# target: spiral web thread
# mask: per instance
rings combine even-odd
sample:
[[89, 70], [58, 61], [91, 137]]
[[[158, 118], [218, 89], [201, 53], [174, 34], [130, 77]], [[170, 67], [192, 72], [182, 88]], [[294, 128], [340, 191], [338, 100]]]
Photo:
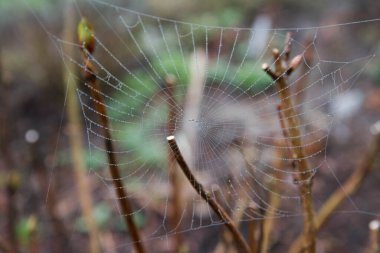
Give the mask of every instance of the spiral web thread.
[[[94, 0], [87, 3], [98, 16], [94, 21], [96, 48], [95, 53], [89, 56], [97, 71], [96, 76], [102, 90], [94, 90], [104, 98], [110, 124], [109, 129], [128, 194], [135, 206], [134, 214], [147, 217], [145, 226], [150, 228], [146, 240], [221, 224], [222, 222], [202, 199], [191, 188], [187, 181], [183, 181], [181, 219], [174, 227], [170, 222], [171, 188], [169, 178], [167, 155], [168, 149], [166, 139], [170, 132], [167, 128], [169, 111], [175, 111], [176, 115], [173, 132], [179, 142], [179, 146], [195, 176], [226, 210], [239, 221], [251, 221], [256, 219], [279, 218], [302, 215], [299, 192], [296, 184], [293, 180], [295, 172], [291, 166], [293, 159], [288, 155], [289, 141], [283, 136], [276, 107], [279, 102], [279, 92], [274, 83], [261, 69], [261, 64], [267, 62], [273, 67], [271, 49], [277, 47], [281, 49], [287, 32], [292, 31], [292, 57], [301, 53], [303, 68], [294, 73], [288, 82], [294, 100], [301, 94], [303, 99], [295, 108], [301, 121], [303, 146], [307, 153], [306, 157], [314, 176], [318, 175], [318, 169], [326, 163], [326, 146], [334, 115], [329, 110], [329, 105], [335, 97], [354, 85], [374, 55], [369, 54], [349, 60], [334, 61], [321, 56], [325, 53], [318, 43], [327, 30], [342, 32], [350, 26], [367, 24], [361, 22], [331, 26], [306, 28], [258, 30], [246, 28], [208, 26], [166, 19], [137, 12], [100, 1]], [[100, 103], [91, 97], [89, 84], [85, 83], [77, 90], [86, 125], [91, 163], [91, 172], [103, 182], [117, 208], [112, 181], [107, 172], [108, 165], [103, 130], [93, 103]], [[61, 50], [63, 60], [75, 63], [83, 73], [85, 67], [81, 61], [66, 54]], [[168, 75], [176, 79], [175, 92], [171, 97], [165, 81]], [[81, 45], [53, 37], [60, 47], [65, 44], [77, 48], [79, 54]], [[281, 198], [281, 205], [272, 207], [269, 199], [271, 195]], [[161, 223], [150, 225], [150, 218], [158, 213], [162, 218]], [[258, 48], [257, 36], [268, 37], [264, 47]], [[303, 89], [296, 90], [296, 84], [304, 82]], [[313, 54], [313, 60], [309, 61], [306, 56], [308, 52]], [[101, 26], [106, 32], [97, 33]], [[354, 211], [360, 211], [353, 202]]]

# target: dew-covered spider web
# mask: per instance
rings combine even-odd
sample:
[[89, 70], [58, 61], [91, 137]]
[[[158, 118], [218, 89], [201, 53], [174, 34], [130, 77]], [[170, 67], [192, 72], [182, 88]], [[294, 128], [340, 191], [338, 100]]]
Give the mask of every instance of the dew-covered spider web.
[[[353, 86], [374, 57], [373, 52], [361, 50], [347, 52], [351, 28], [360, 29], [366, 25], [380, 22], [376, 20], [328, 26], [272, 29], [227, 27], [210, 26], [173, 20], [144, 14], [99, 0], [88, 1], [85, 9], [78, 6], [78, 16], [83, 17], [90, 8], [93, 15], [88, 17], [94, 28], [95, 50], [89, 57], [96, 69], [96, 76], [100, 89], [95, 91], [103, 98], [108, 115], [99, 115], [94, 105], [99, 102], [91, 96], [91, 83], [81, 83], [77, 91], [87, 132], [92, 174], [103, 184], [116, 211], [118, 206], [114, 187], [108, 171], [107, 148], [104, 144], [106, 136], [99, 116], [107, 117], [110, 124], [109, 129], [118, 165], [130, 199], [134, 207], [134, 216], [145, 217], [141, 230], [145, 241], [212, 226], [220, 226], [223, 222], [191, 186], [178, 167], [170, 167], [169, 152], [166, 137], [173, 134], [185, 159], [195, 176], [207, 190], [236, 221], [242, 223], [256, 220], [302, 216], [299, 186], [305, 182], [293, 180], [298, 172], [291, 166], [295, 161], [289, 153], [290, 143], [284, 136], [280, 125], [278, 108], [280, 92], [274, 81], [262, 69], [262, 64], [267, 63], [273, 70], [278, 58], [273, 60], [272, 49], [278, 47], [281, 57], [286, 57], [285, 40], [291, 31], [291, 47], [290, 60], [297, 55], [302, 55], [301, 64], [288, 79], [287, 83], [300, 124], [302, 144], [312, 177], [317, 181], [319, 168], [326, 167], [326, 149], [334, 117], [331, 105], [335, 99]], [[79, 81], [86, 67], [80, 56], [82, 46], [75, 41], [65, 41], [55, 36], [56, 45], [75, 47], [79, 57], [70, 56], [61, 51], [64, 62], [74, 62], [80, 71], [76, 75]], [[175, 194], [179, 194], [180, 210], [176, 221], [173, 217], [173, 199]], [[180, 187], [175, 189], [171, 180], [173, 172], [177, 174]], [[349, 211], [361, 211], [351, 199], [352, 207]], [[331, 177], [336, 179], [338, 187], [341, 183], [331, 170]], [[274, 197], [280, 200], [273, 202]]]

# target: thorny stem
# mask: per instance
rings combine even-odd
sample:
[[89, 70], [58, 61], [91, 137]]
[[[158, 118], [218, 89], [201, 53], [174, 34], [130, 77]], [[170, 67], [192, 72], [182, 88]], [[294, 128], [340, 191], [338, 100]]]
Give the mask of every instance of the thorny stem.
[[[319, 231], [331, 216], [331, 215], [347, 197], [351, 195], [359, 188], [367, 174], [368, 174], [374, 162], [377, 157], [380, 150], [380, 121], [373, 126], [371, 131], [374, 136], [374, 138], [365, 157], [363, 159], [361, 163], [346, 182], [339, 188], [326, 200], [321, 208], [317, 214], [315, 218], [315, 226], [316, 232]], [[301, 252], [302, 248], [302, 238], [300, 237], [293, 242], [288, 252], [291, 253], [297, 253]]]
[[78, 27], [79, 42], [83, 45], [83, 55], [85, 66], [84, 81], [90, 84], [91, 88], [90, 91], [95, 105], [95, 109], [100, 119], [100, 124], [102, 125], [105, 143], [108, 159], [110, 174], [111, 174], [118, 201], [124, 218], [134, 243], [135, 250], [139, 253], [146, 253], [142, 243], [138, 229], [133, 219], [133, 209], [131, 204], [129, 201], [126, 189], [122, 180], [115, 155], [110, 132], [109, 131], [109, 124], [105, 105], [103, 98], [99, 92], [100, 88], [97, 82], [97, 78], [95, 72], [95, 68], [91, 62], [89, 57], [94, 49], [94, 41], [92, 29], [87, 20], [83, 19], [82, 20]]
[[224, 223], [227, 227], [233, 236], [241, 252], [248, 253], [252, 253], [248, 245], [243, 236], [239, 231], [235, 225], [232, 219], [228, 214], [223, 208], [223, 207], [218, 204], [214, 198], [212, 198], [211, 194], [206, 191], [201, 183], [196, 179], [191, 171], [188, 166], [181, 153], [177, 144], [174, 136], [168, 136], [167, 139], [169, 145], [180, 167], [188, 180], [192, 186], [196, 191], [206, 202], [215, 212]]
[[263, 64], [263, 69], [276, 83], [278, 87], [284, 121], [287, 125], [286, 130], [289, 136], [294, 162], [294, 169], [298, 172], [298, 176], [294, 178], [295, 182], [300, 182], [299, 187], [304, 215], [304, 222], [303, 245], [306, 253], [315, 253], [316, 244], [315, 241], [315, 230], [313, 204], [311, 192], [312, 186], [312, 172], [310, 172], [303, 148], [301, 136], [300, 124], [298, 116], [292, 104], [291, 95], [287, 81], [287, 76], [291, 74], [299, 65], [301, 59], [300, 56], [296, 56], [290, 63], [287, 69], [283, 68], [287, 63], [284, 58], [280, 56], [279, 50], [273, 48], [273, 57], [275, 61], [275, 72], [272, 71], [267, 64]]

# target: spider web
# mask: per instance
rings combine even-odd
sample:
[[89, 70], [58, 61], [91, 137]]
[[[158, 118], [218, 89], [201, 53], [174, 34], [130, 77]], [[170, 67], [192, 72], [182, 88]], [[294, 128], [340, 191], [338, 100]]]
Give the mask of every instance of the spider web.
[[[185, 179], [181, 179], [181, 217], [175, 225], [170, 222], [172, 194], [166, 137], [172, 133], [176, 136], [181, 151], [195, 176], [229, 213], [239, 222], [273, 218], [303, 216], [298, 185], [305, 182], [293, 182], [295, 172], [291, 166], [294, 160], [289, 154], [289, 144], [283, 136], [278, 117], [279, 91], [273, 82], [260, 67], [266, 61], [272, 68], [278, 59], [272, 60], [271, 48], [279, 48], [281, 56], [286, 52], [282, 51], [287, 32], [292, 32], [292, 56], [302, 55], [302, 66], [288, 81], [292, 99], [304, 98], [294, 106], [301, 121], [303, 147], [313, 176], [318, 177], [318, 169], [326, 163], [326, 146], [334, 115], [329, 111], [329, 106], [336, 97], [346, 91], [354, 84], [374, 55], [367, 53], [362, 53], [353, 59], [345, 59], [338, 51], [333, 57], [340, 60], [331, 60], [323, 46], [329, 43], [331, 48], [344, 47], [344, 41], [334, 36], [334, 40], [327, 41], [326, 37], [332, 33], [345, 33], [348, 26], [361, 24], [349, 24], [304, 28], [259, 29], [209, 26], [167, 19], [145, 14], [97, 0], [88, 1], [87, 7], [97, 14], [96, 20], [91, 20], [95, 29], [96, 50], [94, 54], [89, 56], [97, 71], [96, 76], [101, 88], [95, 91], [103, 97], [107, 109], [111, 138], [129, 197], [135, 206], [133, 215], [145, 216], [144, 241], [222, 224], [223, 223], [193, 189]], [[91, 97], [90, 90], [95, 89], [85, 82], [78, 90], [78, 97], [80, 101], [86, 126], [91, 163], [91, 172], [103, 182], [116, 209], [117, 203], [111, 178], [108, 173], [107, 149], [104, 145], [104, 130], [93, 104], [100, 102]], [[85, 67], [80, 59], [75, 59], [61, 51], [63, 60], [73, 62], [84, 72]], [[69, 45], [80, 51], [81, 45], [55, 37], [58, 46]], [[166, 81], [168, 77], [175, 79], [175, 91], [172, 96]], [[281, 199], [281, 205], [273, 206], [270, 201], [271, 195]], [[170, 111], [176, 115], [172, 123], [168, 122]], [[267, 38], [264, 45], [260, 42], [263, 36]], [[354, 211], [360, 211], [353, 201]], [[83, 17], [82, 10], [78, 8], [79, 15]], [[297, 90], [300, 81], [304, 85]], [[106, 31], [98, 34], [100, 28]], [[169, 123], [174, 129], [168, 129]]]

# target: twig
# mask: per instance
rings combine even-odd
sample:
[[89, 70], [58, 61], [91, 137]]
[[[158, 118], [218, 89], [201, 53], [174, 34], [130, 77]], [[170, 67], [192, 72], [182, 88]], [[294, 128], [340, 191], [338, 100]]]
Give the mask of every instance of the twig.
[[292, 46], [292, 34], [293, 33], [289, 32], [286, 34], [285, 43], [284, 54], [284, 58], [285, 62], [288, 62], [289, 60], [290, 55]]
[[[250, 197], [242, 192], [246, 189], [242, 189], [240, 194], [241, 198], [240, 198], [236, 201], [235, 208], [233, 208], [233, 211], [231, 217], [234, 222], [235, 226], [239, 229], [240, 224], [243, 216], [244, 215], [246, 210], [249, 206]], [[223, 238], [218, 244], [214, 253], [218, 253], [222, 252], [221, 249], [224, 249], [224, 252], [231, 253], [237, 252], [233, 244], [234, 240], [229, 230], [224, 230], [223, 234]], [[257, 245], [256, 244], [256, 240], [252, 241], [246, 240], [251, 243], [250, 247], [251, 245], [251, 251], [253, 250], [252, 245], [253, 244]], [[215, 199], [217, 202], [220, 198], [215, 197]]]
[[13, 252], [12, 249], [11, 245], [9, 245], [8, 240], [7, 242], [4, 238], [0, 237], [0, 251], [6, 253], [11, 253]]
[[257, 253], [258, 252], [257, 247], [258, 243], [257, 242], [256, 234], [257, 228], [258, 227], [257, 220], [253, 219], [255, 220], [250, 221], [248, 225], [248, 240], [251, 250], [253, 253]]
[[[261, 252], [262, 245], [263, 241], [263, 229], [264, 225], [263, 220], [258, 221], [254, 220], [249, 223], [254, 222], [253, 228], [249, 228], [250, 247], [253, 253], [257, 253]], [[243, 148], [242, 145], [239, 145], [239, 150], [241, 153], [247, 169], [248, 169], [253, 172], [254, 174], [256, 169], [254, 164], [251, 163], [250, 158], [247, 157], [247, 154]], [[263, 217], [265, 217], [265, 211], [263, 202], [260, 198], [258, 205], [250, 208], [253, 210], [253, 209], [257, 209], [257, 212]], [[257, 186], [257, 182], [255, 181], [254, 180], [253, 184]]]
[[[11, 92], [5, 83], [0, 83], [0, 99], [1, 103], [0, 110], [0, 160], [5, 166], [1, 168], [7, 176], [5, 184], [6, 207], [5, 214], [5, 231], [1, 232], [6, 234], [3, 240], [8, 247], [8, 252], [13, 253], [18, 252], [19, 244], [17, 238], [16, 231], [17, 213], [16, 196], [19, 186], [19, 182], [12, 182], [18, 174], [15, 168], [10, 149], [9, 144], [11, 142], [12, 138], [13, 129], [10, 128], [15, 125], [15, 121], [13, 118], [14, 113], [11, 108], [9, 101], [12, 100], [11, 96], [6, 95]], [[0, 55], [0, 63], [2, 60], [1, 53]], [[0, 65], [0, 72], [4, 71], [2, 70]]]
[[[273, 217], [269, 217], [267, 209], [265, 217], [263, 221], [263, 236], [261, 248], [261, 253], [268, 253], [270, 249], [271, 243], [271, 236], [273, 228], [275, 224], [275, 220]], [[280, 206], [281, 200], [278, 194], [274, 193], [277, 189], [278, 187], [276, 183], [276, 181], [272, 181], [270, 186], [271, 192], [269, 198], [269, 204], [272, 208], [270, 209], [275, 210]], [[278, 141], [277, 144], [278, 148], [276, 154], [277, 152], [277, 158], [274, 163], [273, 167], [278, 168], [282, 168], [283, 166], [283, 161], [281, 158], [284, 156], [283, 151], [284, 150], [280, 148], [283, 146], [282, 142]], [[275, 178], [279, 178], [281, 177], [280, 173], [277, 169], [274, 173]]]
[[168, 136], [167, 139], [169, 145], [180, 167], [192, 186], [196, 191], [198, 193], [223, 221], [232, 234], [234, 238], [236, 243], [241, 251], [245, 253], [251, 253], [250, 249], [242, 234], [239, 231], [235, 225], [232, 219], [224, 209], [212, 198], [211, 194], [206, 191], [201, 183], [195, 178], [184, 159], [181, 153], [177, 144], [174, 136]]
[[[316, 232], [319, 231], [331, 216], [331, 215], [341, 204], [346, 198], [356, 192], [362, 183], [364, 179], [369, 172], [374, 162], [377, 157], [380, 150], [380, 120], [371, 128], [371, 132], [374, 136], [372, 143], [366, 155], [363, 159], [361, 163], [346, 182], [339, 188], [326, 200], [316, 216], [315, 221], [315, 226]], [[290, 248], [288, 252], [291, 253], [297, 253], [301, 252], [302, 248], [302, 238], [298, 237], [293, 243]]]
[[287, 141], [289, 136], [283, 116], [282, 111], [282, 107], [280, 103], [277, 107], [278, 114], [280, 125], [282, 132], [283, 135], [285, 139], [285, 141]]
[[124, 218], [134, 243], [135, 250], [139, 253], [143, 253], [145, 252], [137, 226], [134, 221], [132, 216], [133, 210], [132, 206], [128, 198], [127, 192], [120, 174], [112, 142], [111, 135], [109, 131], [109, 124], [106, 109], [103, 101], [103, 97], [97, 92], [100, 88], [97, 82], [97, 77], [95, 73], [95, 68], [90, 60], [89, 56], [93, 53], [95, 45], [95, 40], [93, 36], [93, 31], [91, 26], [84, 17], [78, 25], [78, 34], [79, 42], [83, 45], [82, 49], [85, 66], [85, 76], [84, 74], [85, 81], [91, 85], [91, 95], [95, 102], [95, 109], [99, 116], [104, 133], [105, 145], [107, 150], [107, 154], [109, 166], [109, 170], [113, 180], [112, 181], [114, 185], [120, 207]]
[[277, 84], [281, 101], [281, 107], [287, 127], [287, 132], [289, 136], [294, 161], [298, 161], [294, 164], [294, 168], [298, 173], [298, 177], [294, 178], [295, 182], [301, 182], [299, 189], [301, 197], [303, 212], [304, 210], [304, 224], [303, 243], [306, 253], [315, 253], [315, 230], [313, 205], [311, 193], [312, 185], [312, 173], [310, 172], [303, 148], [301, 134], [299, 119], [292, 103], [290, 90], [287, 81], [287, 76], [291, 74], [299, 65], [301, 60], [300, 56], [295, 56], [290, 63], [288, 69], [284, 69], [284, 58], [280, 56], [278, 49], [273, 49], [272, 53], [275, 63], [275, 72], [272, 71], [267, 64], [263, 64], [262, 68]]
[[379, 242], [380, 238], [379, 235], [380, 225], [380, 221], [378, 220], [372, 220], [369, 224], [369, 230], [370, 236], [369, 234], [370, 239], [369, 240], [369, 244], [368, 253], [378, 253], [380, 250]]
[[[63, 70], [64, 84], [67, 85], [67, 105], [68, 127], [68, 133], [72, 163], [78, 195], [79, 201], [85, 224], [87, 228], [89, 236], [89, 253], [100, 253], [99, 236], [99, 232], [93, 213], [93, 205], [91, 197], [91, 190], [86, 175], [86, 168], [84, 158], [84, 149], [82, 131], [82, 125], [76, 92], [77, 84], [72, 75], [76, 70], [75, 68], [75, 64], [69, 61], [65, 65]], [[75, 20], [73, 17], [74, 10], [71, 2], [69, 3], [64, 16], [64, 26], [63, 37], [65, 41], [73, 41], [75, 38]], [[65, 44], [63, 49], [66, 54], [73, 57], [75, 53], [72, 46]]]
[[14, 253], [18, 252], [19, 248], [19, 243], [16, 232], [17, 214], [18, 214], [16, 202], [16, 194], [19, 189], [20, 185], [20, 175], [14, 168], [9, 169], [8, 179], [6, 182], [7, 204], [6, 206], [7, 210], [7, 229], [9, 244], [11, 247], [11, 252]]
[[[168, 146], [168, 164], [169, 178], [171, 186], [171, 198], [172, 196], [171, 205], [171, 219], [173, 229], [178, 229], [180, 225], [181, 217], [182, 204], [181, 203], [181, 193], [180, 180], [175, 159]], [[168, 135], [173, 135], [176, 127], [177, 114], [176, 107], [176, 101], [175, 97], [176, 87], [176, 78], [172, 75], [168, 75], [165, 80], [167, 89], [168, 103], [168, 107], [169, 113], [167, 123], [167, 131]], [[175, 233], [175, 244], [173, 248], [174, 252], [181, 252], [181, 249], [184, 247], [183, 242], [183, 238], [181, 233]]]

